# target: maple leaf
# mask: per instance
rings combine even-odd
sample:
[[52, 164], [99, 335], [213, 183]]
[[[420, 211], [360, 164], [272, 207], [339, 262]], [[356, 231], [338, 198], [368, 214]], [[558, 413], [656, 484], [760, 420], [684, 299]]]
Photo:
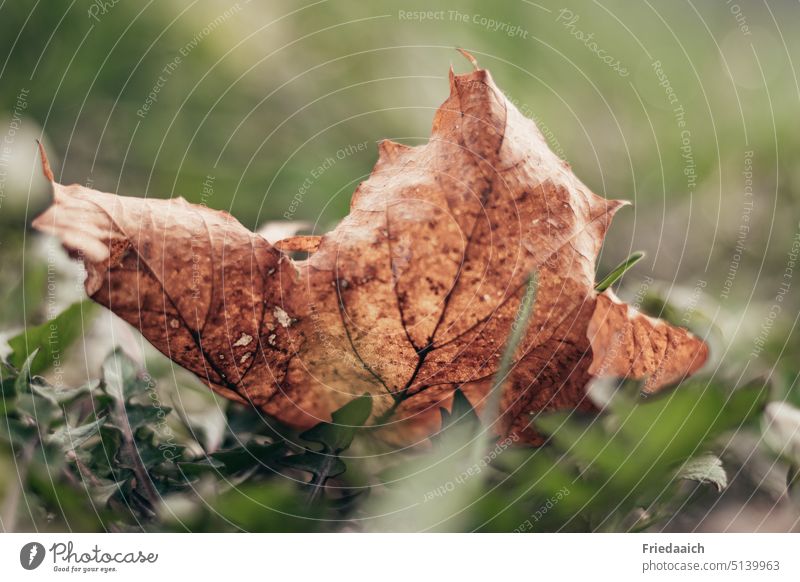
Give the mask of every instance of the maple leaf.
[[[86, 293], [138, 328], [159, 351], [194, 373], [221, 395], [256, 407], [300, 429], [313, 426], [359, 394], [373, 395], [373, 418], [386, 419], [391, 438], [406, 443], [424, 439], [439, 427], [439, 408], [448, 406], [457, 387], [480, 409], [484, 405], [530, 274], [537, 273], [538, 289], [534, 311], [502, 393], [497, 433], [515, 433], [533, 444], [542, 440], [530, 427], [531, 412], [568, 408], [592, 409], [584, 390], [595, 376], [646, 377], [645, 389], [651, 393], [697, 370], [707, 358], [707, 345], [687, 331], [635, 313], [607, 292], [595, 292], [595, 262], [611, 218], [624, 202], [597, 197], [574, 175], [568, 164], [551, 152], [537, 127], [508, 101], [485, 69], [457, 76], [450, 69], [450, 95], [436, 113], [428, 144], [412, 147], [386, 140], [379, 143], [379, 157], [370, 177], [356, 188], [347, 217], [323, 237], [292, 238], [271, 244], [227, 214], [178, 199], [163, 200], [126, 197], [55, 183], [42, 151], [45, 173], [53, 186], [54, 204], [33, 223], [37, 229], [57, 235], [71, 254], [82, 259], [87, 269]], [[288, 253], [299, 249], [311, 253], [306, 260], [294, 261]]]

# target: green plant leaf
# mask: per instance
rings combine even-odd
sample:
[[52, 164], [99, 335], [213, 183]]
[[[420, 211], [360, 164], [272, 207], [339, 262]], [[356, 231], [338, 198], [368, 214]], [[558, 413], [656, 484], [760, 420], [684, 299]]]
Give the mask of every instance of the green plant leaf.
[[331, 422], [321, 422], [300, 435], [304, 440], [322, 445], [322, 451], [331, 454], [336, 455], [349, 447], [358, 429], [362, 427], [369, 417], [372, 407], [372, 399], [370, 395], [366, 394], [351, 401], [339, 409], [333, 412]]
[[281, 467], [280, 460], [286, 455], [287, 447], [283, 442], [268, 444], [250, 443], [244, 446], [226, 450], [217, 451], [199, 459], [179, 463], [179, 467], [187, 474], [194, 475], [210, 472], [228, 476], [247, 471], [277, 473]]
[[441, 421], [441, 427], [440, 434], [431, 438], [436, 441], [443, 434], [449, 430], [458, 427], [466, 427], [467, 430], [474, 433], [480, 425], [480, 420], [472, 405], [461, 389], [457, 388], [454, 392], [451, 410], [449, 411], [443, 407], [440, 407]]
[[717, 491], [722, 491], [727, 487], [728, 483], [727, 475], [723, 467], [721, 459], [715, 455], [711, 454], [705, 454], [689, 460], [682, 466], [678, 473], [678, 478], [714, 485]]
[[63, 416], [63, 412], [55, 399], [45, 392], [40, 392], [34, 388], [44, 385], [42, 378], [30, 375], [30, 367], [39, 353], [35, 351], [27, 357], [14, 383], [14, 390], [16, 394], [15, 407], [16, 411], [28, 416], [30, 420], [47, 430], [55, 419]]
[[29, 327], [23, 332], [11, 338], [8, 342], [13, 351], [8, 360], [18, 369], [33, 352], [39, 351], [30, 366], [30, 374], [38, 374], [52, 367], [60, 367], [66, 350], [75, 340], [83, 334], [85, 325], [93, 310], [93, 303], [87, 300], [73, 304], [51, 320], [37, 326]]
[[43, 397], [53, 401], [62, 406], [68, 405], [80, 398], [95, 391], [100, 384], [99, 380], [94, 380], [75, 388], [69, 387], [58, 388], [46, 382], [40, 378], [34, 378], [30, 385], [30, 390], [35, 393]]
[[305, 452], [280, 459], [280, 463], [284, 466], [309, 472], [313, 476], [309, 484], [311, 488], [308, 498], [309, 504], [313, 504], [319, 497], [328, 479], [341, 475], [347, 470], [345, 464], [338, 455], [349, 447], [357, 431], [361, 429], [371, 414], [372, 400], [371, 395], [363, 394], [332, 413], [332, 421], [319, 423], [299, 436], [304, 440], [321, 445], [321, 450], [317, 451], [306, 448]]
[[106, 425], [100, 428], [99, 432], [100, 438], [100, 442], [91, 447], [87, 456], [87, 462], [98, 475], [116, 481], [118, 480], [117, 472], [119, 467], [119, 452], [122, 442], [122, 436], [121, 432], [117, 427]]
[[16, 377], [12, 376], [4, 376], [0, 378], [0, 416], [6, 415], [12, 412], [16, 409], [16, 399], [17, 393], [15, 387], [16, 381]]
[[315, 479], [313, 483], [324, 483], [327, 479], [342, 475], [346, 470], [346, 466], [344, 462], [335, 455], [322, 453], [313, 451], [308, 451], [301, 454], [289, 456], [281, 459], [281, 463], [287, 467], [306, 471], [314, 475]]
[[127, 403], [125, 409], [131, 430], [135, 431], [141, 427], [165, 422], [165, 417], [172, 409], [164, 406], [154, 406], [150, 404]]
[[100, 430], [107, 420], [104, 416], [93, 421], [77, 427], [71, 427], [65, 425], [57, 430], [47, 438], [47, 443], [56, 445], [64, 451], [74, 450], [82, 445], [91, 438], [99, 433]]
[[218, 451], [208, 456], [223, 465], [226, 473], [231, 474], [243, 471], [252, 468], [275, 468], [279, 459], [285, 455], [287, 449], [284, 443], [261, 444], [251, 443], [235, 449]]
[[645, 257], [645, 253], [641, 251], [638, 251], [633, 253], [624, 261], [616, 267], [603, 279], [595, 285], [595, 290], [598, 292], [603, 292], [616, 282], [630, 269], [638, 262]]
[[17, 396], [24, 393], [29, 392], [29, 386], [32, 379], [32, 375], [31, 368], [35, 359], [38, 354], [38, 349], [30, 353], [23, 362], [14, 383], [14, 391]]
[[152, 381], [148, 375], [141, 373], [136, 363], [125, 353], [121, 349], [117, 348], [109, 354], [102, 365], [103, 389], [108, 395], [117, 400], [125, 402], [130, 398], [153, 387]]
[[14, 418], [6, 417], [0, 420], [0, 439], [7, 443], [12, 444], [16, 447], [23, 445], [33, 439], [37, 434], [37, 427], [33, 425]]

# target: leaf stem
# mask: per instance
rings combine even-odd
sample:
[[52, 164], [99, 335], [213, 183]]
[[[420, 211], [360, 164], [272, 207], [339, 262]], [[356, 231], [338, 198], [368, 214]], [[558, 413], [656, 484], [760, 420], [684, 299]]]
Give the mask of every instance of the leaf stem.
[[123, 399], [115, 399], [114, 408], [114, 415], [117, 426], [121, 429], [122, 437], [121, 452], [123, 457], [123, 461], [133, 470], [137, 483], [141, 488], [142, 497], [150, 504], [152, 508], [156, 507], [160, 497], [153, 484], [149, 474], [146, 468], [141, 461], [139, 454], [125, 408], [125, 403]]
[[329, 473], [333, 466], [335, 456], [330, 455], [324, 461], [319, 474], [320, 475], [314, 474], [311, 481], [308, 484], [311, 488], [306, 499], [307, 505], [311, 506], [316, 503], [324, 490], [326, 481], [329, 479]]

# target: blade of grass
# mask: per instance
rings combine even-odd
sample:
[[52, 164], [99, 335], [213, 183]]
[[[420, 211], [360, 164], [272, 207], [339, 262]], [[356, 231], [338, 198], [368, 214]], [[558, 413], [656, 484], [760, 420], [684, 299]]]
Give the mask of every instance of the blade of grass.
[[486, 427], [491, 427], [498, 420], [502, 388], [511, 370], [514, 360], [515, 353], [527, 330], [530, 319], [533, 314], [538, 286], [538, 276], [536, 272], [532, 272], [527, 279], [525, 292], [523, 296], [511, 327], [511, 332], [508, 337], [487, 401], [483, 416], [483, 420]]
[[632, 254], [615, 268], [603, 279], [595, 285], [595, 290], [598, 292], [602, 292], [606, 290], [618, 280], [630, 269], [644, 257], [645, 253], [641, 251], [637, 251]]

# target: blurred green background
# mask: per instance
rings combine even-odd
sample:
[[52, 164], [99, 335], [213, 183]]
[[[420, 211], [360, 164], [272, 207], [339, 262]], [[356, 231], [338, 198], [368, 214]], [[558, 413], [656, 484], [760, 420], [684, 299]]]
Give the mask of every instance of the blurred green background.
[[[697, 329], [713, 328], [715, 350], [711, 373], [724, 378], [768, 374], [779, 397], [800, 401], [796, 394], [798, 296], [795, 266], [800, 200], [800, 84], [795, 63], [800, 52], [800, 8], [792, 2], [531, 2], [524, 0], [443, 2], [323, 0], [317, 2], [194, 0], [162, 2], [17, 0], [0, 4], [0, 326], [5, 338], [43, 320], [80, 297], [80, 273], [27, 226], [49, 201], [36, 156], [35, 137], [45, 142], [57, 180], [135, 196], [181, 197], [230, 212], [252, 230], [288, 214], [322, 233], [347, 213], [350, 195], [376, 161], [375, 143], [385, 137], [413, 145], [427, 140], [434, 111], [447, 95], [447, 68], [471, 69], [453, 47], [469, 49], [523, 113], [535, 119], [553, 148], [597, 194], [635, 202], [616, 217], [598, 268], [604, 273], [637, 249], [648, 256], [624, 277], [620, 295], [633, 294], [650, 278], [662, 301], [647, 305]], [[111, 342], [95, 329], [82, 344], [84, 354], [68, 371], [71, 379], [93, 377]], [[48, 270], [59, 273], [57, 292], [48, 291]]]

